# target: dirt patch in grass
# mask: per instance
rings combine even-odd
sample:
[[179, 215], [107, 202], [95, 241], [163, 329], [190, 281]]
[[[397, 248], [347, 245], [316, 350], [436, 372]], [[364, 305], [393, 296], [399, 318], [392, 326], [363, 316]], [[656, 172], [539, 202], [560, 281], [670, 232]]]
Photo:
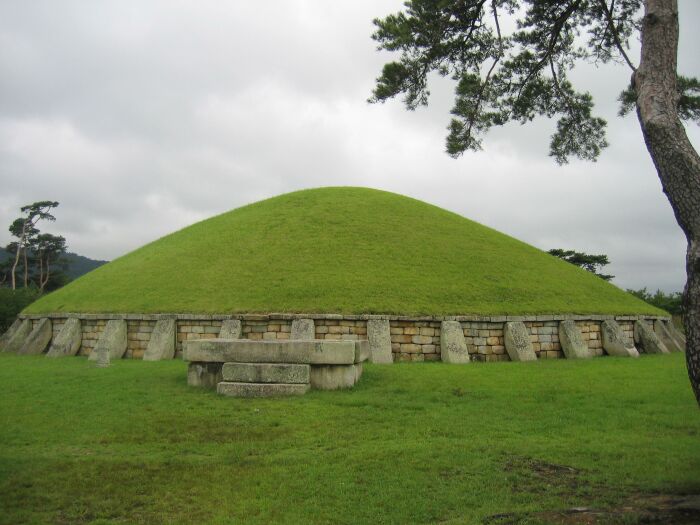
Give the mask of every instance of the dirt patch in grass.
[[489, 516], [483, 520], [483, 524], [494, 525], [532, 525], [536, 524], [569, 525], [655, 524], [676, 525], [697, 525], [700, 521], [700, 495], [639, 495], [628, 499], [621, 505], [604, 509], [597, 509], [582, 507], [559, 510], [530, 513], [508, 513]]
[[506, 473], [512, 473], [511, 489], [517, 492], [532, 491], [545, 489], [556, 492], [561, 495], [577, 494], [582, 487], [589, 489], [594, 488], [589, 483], [581, 481], [580, 477], [584, 474], [582, 470], [569, 466], [550, 463], [534, 458], [518, 456], [511, 456], [505, 462], [503, 469]]

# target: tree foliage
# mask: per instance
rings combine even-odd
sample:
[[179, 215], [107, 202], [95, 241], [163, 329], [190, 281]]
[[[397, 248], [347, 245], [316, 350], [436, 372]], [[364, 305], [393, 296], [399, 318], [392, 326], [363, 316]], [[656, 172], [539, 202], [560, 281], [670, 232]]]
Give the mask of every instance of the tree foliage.
[[[52, 268], [62, 264], [60, 257], [66, 250], [66, 243], [65, 238], [46, 233], [41, 233], [37, 226], [39, 221], [55, 221], [55, 217], [51, 214], [51, 210], [60, 204], [55, 201], [39, 201], [34, 203], [21, 207], [22, 216], [14, 220], [9, 227], [10, 234], [17, 239], [6, 246], [6, 250], [14, 256], [14, 261], [3, 263], [0, 268], [4, 275], [0, 279], [0, 284], [9, 281], [13, 290], [17, 288], [16, 283], [17, 268], [21, 269], [24, 276], [24, 287], [36, 286], [40, 291], [51, 287]], [[54, 285], [61, 280], [60, 274], [54, 272]]]
[[[627, 54], [630, 39], [639, 32], [641, 0], [566, 0], [466, 0], [456, 1], [410, 0], [405, 3], [405, 10], [374, 21], [376, 30], [373, 36], [380, 49], [399, 53], [399, 59], [385, 64], [369, 102], [382, 102], [401, 94], [407, 108], [412, 110], [429, 102], [428, 78], [431, 73], [452, 77], [456, 84], [454, 102], [445, 149], [452, 157], [459, 157], [464, 151], [481, 149], [483, 136], [490, 128], [512, 122], [527, 123], [539, 115], [556, 119], [556, 128], [550, 140], [550, 155], [559, 163], [566, 163], [571, 156], [594, 161], [608, 144], [605, 137], [606, 121], [593, 113], [593, 98], [589, 93], [575, 88], [569, 77], [571, 70], [581, 62], [605, 63], [622, 60], [635, 69]], [[679, 113], [682, 118], [697, 120], [700, 113], [700, 89], [696, 78], [679, 77]], [[621, 115], [629, 112], [635, 101], [634, 91], [629, 88], [620, 95]], [[517, 16], [517, 28], [508, 35], [502, 29], [503, 15]]]
[[[700, 121], [700, 84], [697, 79], [681, 76], [677, 70], [679, 15], [678, 0], [407, 0], [404, 11], [374, 21], [377, 28], [373, 36], [383, 50], [399, 53], [399, 59], [385, 65], [369, 101], [379, 103], [402, 93], [408, 110], [428, 103], [428, 75], [435, 73], [450, 77], [457, 83], [446, 149], [452, 157], [481, 147], [481, 138], [490, 128], [512, 122], [528, 123], [538, 115], [556, 119], [556, 128], [550, 140], [550, 155], [561, 165], [572, 156], [595, 161], [606, 145], [604, 120], [594, 114], [591, 94], [574, 87], [568, 74], [581, 62], [605, 63], [611, 61], [626, 63], [632, 72], [629, 88], [620, 94], [621, 116], [629, 112], [634, 104], [644, 141], [675, 216], [687, 239], [684, 329], [687, 335], [686, 360], [690, 382], [700, 406], [700, 156], [684, 131], [683, 120]], [[635, 65], [627, 54], [631, 38], [638, 36], [641, 44], [639, 65]], [[511, 15], [517, 24], [513, 32], [503, 32], [500, 16]]]
[[5, 287], [0, 287], [0, 333], [4, 333], [14, 321], [19, 313], [27, 306], [36, 300], [40, 294], [38, 289], [34, 287], [22, 288], [15, 290]]
[[682, 294], [683, 293], [677, 292], [666, 293], [658, 289], [653, 294], [645, 287], [638, 290], [627, 289], [628, 292], [637, 297], [652, 305], [662, 309], [674, 315], [683, 315]]
[[573, 250], [551, 249], [546, 253], [562, 259], [574, 265], [584, 269], [609, 282], [615, 276], [606, 274], [599, 273], [600, 269], [609, 264], [608, 256], [603, 254], [597, 255], [587, 254], [583, 252], [578, 252]]

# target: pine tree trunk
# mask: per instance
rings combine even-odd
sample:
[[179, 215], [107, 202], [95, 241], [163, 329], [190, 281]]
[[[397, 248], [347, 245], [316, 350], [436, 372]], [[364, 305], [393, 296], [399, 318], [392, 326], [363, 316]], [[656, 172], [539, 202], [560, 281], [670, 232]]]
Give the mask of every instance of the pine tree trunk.
[[28, 259], [27, 248], [26, 245], [23, 251], [24, 255], [23, 259], [24, 263], [24, 287], [27, 288], [28, 286]]
[[26, 228], [26, 221], [23, 225], [21, 235], [19, 240], [17, 243], [17, 250], [15, 255], [15, 259], [12, 267], [11, 274], [12, 289], [15, 290], [16, 288], [16, 270], [19, 262], [21, 250], [24, 241]]
[[676, 0], [644, 0], [645, 12], [642, 25], [640, 66], [633, 76], [633, 83], [637, 96], [637, 111], [647, 148], [651, 156], [662, 184], [663, 190], [670, 202], [678, 223], [685, 234], [688, 243], [686, 259], [687, 280], [684, 292], [686, 347], [686, 359], [690, 381], [697, 400], [700, 405], [700, 158], [688, 138], [677, 112], [678, 95], [677, 88], [678, 5]]
[[48, 282], [50, 277], [50, 257], [48, 254], [46, 257], [46, 268], [45, 279], [43, 276], [40, 280], [40, 292], [43, 293], [44, 289]]

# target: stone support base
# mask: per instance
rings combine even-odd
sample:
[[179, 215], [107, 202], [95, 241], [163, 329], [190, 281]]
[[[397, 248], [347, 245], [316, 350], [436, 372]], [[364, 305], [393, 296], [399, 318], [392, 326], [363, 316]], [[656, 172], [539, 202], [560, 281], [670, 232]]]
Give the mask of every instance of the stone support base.
[[188, 364], [187, 380], [188, 385], [210, 389], [216, 389], [218, 383], [223, 380], [222, 371], [223, 363], [211, 362], [192, 362]]
[[236, 397], [256, 398], [261, 397], [277, 397], [301, 395], [305, 394], [310, 388], [310, 384], [287, 384], [265, 383], [249, 383], [227, 382], [220, 382], [217, 386], [217, 392], [222, 395]]

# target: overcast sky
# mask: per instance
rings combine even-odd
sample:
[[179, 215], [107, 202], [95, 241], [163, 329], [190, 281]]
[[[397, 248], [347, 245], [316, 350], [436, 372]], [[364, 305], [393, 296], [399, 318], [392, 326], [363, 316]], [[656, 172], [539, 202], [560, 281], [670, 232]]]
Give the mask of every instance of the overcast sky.
[[[111, 259], [194, 222], [256, 200], [299, 189], [333, 185], [369, 186], [412, 196], [456, 212], [544, 249], [559, 247], [609, 255], [616, 284], [624, 288], [683, 289], [685, 242], [646, 150], [636, 117], [616, 118], [616, 97], [629, 81], [630, 73], [624, 66], [585, 67], [574, 77], [596, 97], [598, 112], [609, 120], [608, 137], [611, 144], [597, 163], [575, 162], [560, 168], [547, 156], [551, 121], [524, 127], [516, 125], [493, 131], [484, 141], [484, 150], [453, 160], [443, 152], [453, 88], [446, 82], [435, 83], [430, 107], [407, 113], [398, 99], [380, 106], [365, 103], [388, 54], [375, 51], [371, 20], [400, 10], [402, 0], [225, 2], [218, 1], [1, 1], [0, 10], [0, 245], [9, 242], [7, 228], [24, 204], [46, 199], [60, 201], [55, 223], [41, 225], [42, 230], [65, 236], [70, 250], [93, 258]], [[694, 25], [700, 18], [700, 1], [681, 0], [679, 70], [686, 75], [700, 75], [700, 35]], [[691, 123], [687, 129], [696, 149], [700, 144], [700, 129]]]

